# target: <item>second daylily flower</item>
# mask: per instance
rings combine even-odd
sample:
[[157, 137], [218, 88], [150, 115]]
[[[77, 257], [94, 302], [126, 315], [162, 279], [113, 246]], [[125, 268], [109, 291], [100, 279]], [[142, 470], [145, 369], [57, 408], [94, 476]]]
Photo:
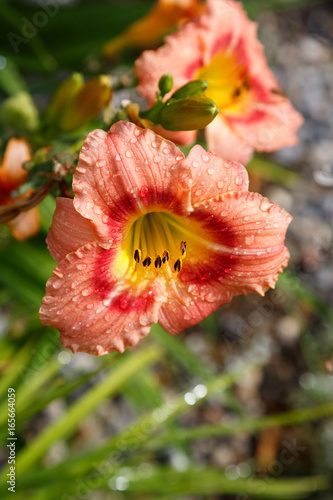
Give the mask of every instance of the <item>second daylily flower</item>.
[[[297, 140], [296, 132], [303, 120], [280, 90], [278, 83], [268, 67], [262, 47], [256, 36], [257, 25], [248, 19], [240, 3], [232, 0], [208, 0], [206, 12], [193, 21], [189, 22], [178, 31], [167, 38], [165, 45], [155, 51], [145, 51], [136, 62], [136, 72], [139, 79], [138, 89], [149, 101], [151, 105], [155, 102], [155, 95], [160, 77], [169, 72], [173, 76], [176, 89], [192, 80], [200, 79], [208, 81], [207, 97], [213, 100], [219, 109], [219, 115], [205, 129], [207, 143], [210, 150], [226, 159], [239, 161], [246, 165], [254, 151], [272, 151], [295, 144]], [[166, 133], [159, 131], [166, 137], [182, 144], [188, 144], [195, 141], [196, 132]]]
[[262, 294], [270, 287], [274, 287], [278, 275], [286, 265], [289, 255], [284, 243], [285, 233], [291, 218], [288, 213], [259, 194], [248, 192], [248, 177], [245, 168], [237, 163], [225, 161], [196, 145], [186, 159], [177, 147], [149, 130], [143, 130], [128, 122], [117, 122], [108, 133], [97, 129], [89, 135], [82, 149], [73, 183], [74, 199], [59, 198], [48, 238], [49, 249], [58, 264], [48, 282], [40, 313], [42, 323], [54, 326], [60, 331], [63, 345], [73, 350], [102, 355], [114, 350], [123, 351], [126, 345], [133, 345], [150, 330], [151, 325], [158, 322], [168, 333], [175, 334], [207, 317], [222, 304], [229, 302], [234, 295], [255, 292]]

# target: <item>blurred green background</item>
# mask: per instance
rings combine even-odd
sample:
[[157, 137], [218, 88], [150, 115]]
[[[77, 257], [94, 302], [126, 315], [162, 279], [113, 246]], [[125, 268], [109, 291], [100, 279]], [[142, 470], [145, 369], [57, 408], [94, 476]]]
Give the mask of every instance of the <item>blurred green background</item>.
[[[10, 386], [16, 390], [16, 499], [49, 500], [93, 499], [204, 500], [292, 499], [301, 498], [328, 500], [333, 499], [333, 327], [333, 277], [332, 254], [333, 171], [333, 52], [332, 48], [333, 10], [331, 2], [286, 0], [262, 1], [249, 0], [242, 2], [251, 17], [259, 22], [260, 34], [268, 59], [284, 91], [305, 118], [299, 145], [268, 156], [255, 156], [249, 165], [250, 189], [260, 192], [290, 211], [294, 218], [286, 239], [292, 263], [279, 279], [276, 290], [268, 292], [264, 298], [252, 294], [237, 298], [200, 324], [174, 337], [157, 327], [133, 349], [99, 358], [84, 354], [73, 355], [59, 344], [59, 332], [39, 324], [38, 313], [46, 282], [55, 265], [46, 248], [45, 239], [56, 203], [50, 194], [39, 206], [43, 224], [39, 235], [24, 243], [15, 241], [4, 226], [0, 232], [0, 423], [2, 475], [0, 489], [3, 500], [13, 494], [7, 488], [7, 391]], [[116, 79], [125, 74], [131, 84], [134, 59], [140, 54], [139, 49], [129, 49], [108, 62], [101, 57], [101, 46], [147, 12], [153, 3], [133, 1], [112, 2], [72, 1], [49, 2], [47, 20], [26, 43], [8, 34], [21, 36], [22, 24], [35, 19], [47, 2], [0, 1], [0, 99], [26, 89], [43, 111], [59, 82], [76, 70], [88, 76], [108, 72]], [[125, 98], [130, 92], [124, 79], [115, 94]], [[9, 137], [9, 130], [2, 130], [3, 145]]]

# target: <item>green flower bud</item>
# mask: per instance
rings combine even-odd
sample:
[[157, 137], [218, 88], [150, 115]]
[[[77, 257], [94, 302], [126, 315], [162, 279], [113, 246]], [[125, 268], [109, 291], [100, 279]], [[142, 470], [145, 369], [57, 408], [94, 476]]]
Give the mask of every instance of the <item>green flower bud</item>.
[[20, 92], [4, 101], [0, 109], [0, 120], [5, 128], [13, 129], [17, 133], [22, 134], [36, 131], [39, 125], [39, 118], [38, 111], [31, 96], [26, 92]]
[[177, 100], [171, 99], [162, 109], [159, 116], [159, 122], [166, 130], [177, 131], [196, 130], [206, 127], [215, 117], [219, 111], [214, 101], [203, 95], [192, 95], [192, 96]]
[[84, 79], [81, 73], [74, 73], [73, 75], [61, 83], [55, 92], [51, 101], [46, 111], [45, 117], [46, 123], [57, 126], [62, 117], [66, 110], [71, 104], [73, 100], [78, 93], [84, 86]]
[[174, 99], [180, 99], [188, 97], [194, 95], [202, 94], [206, 90], [208, 86], [208, 82], [205, 80], [195, 80], [189, 82], [181, 87], [176, 91], [172, 94], [171, 98]]
[[166, 94], [172, 90], [173, 84], [173, 78], [171, 74], [170, 73], [166, 73], [168, 74], [165, 74], [160, 78], [158, 86], [162, 97]]

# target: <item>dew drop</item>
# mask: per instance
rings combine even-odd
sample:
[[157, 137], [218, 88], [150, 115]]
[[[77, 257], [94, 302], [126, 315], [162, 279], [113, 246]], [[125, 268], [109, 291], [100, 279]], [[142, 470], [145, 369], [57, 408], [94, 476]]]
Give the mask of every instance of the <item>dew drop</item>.
[[224, 184], [223, 183], [222, 181], [218, 181], [217, 185], [219, 189], [222, 189]]
[[242, 184], [243, 180], [241, 176], [239, 175], [237, 175], [235, 179], [235, 184], [239, 186]]
[[269, 200], [265, 199], [261, 202], [261, 203], [259, 207], [263, 212], [268, 212], [271, 208], [273, 204]]
[[56, 280], [58, 281], [54, 281], [52, 285], [54, 287], [52, 288], [59, 289], [61, 287], [62, 283], [60, 280]]
[[214, 175], [215, 171], [213, 168], [209, 168], [207, 171], [208, 175]]
[[176, 161], [179, 161], [183, 159], [183, 156], [181, 155], [177, 155], [179, 156], [176, 156], [175, 160], [176, 158]]
[[133, 132], [136, 137], [138, 137], [140, 134], [140, 130], [137, 128], [135, 128]]
[[90, 304], [87, 304], [86, 308], [89, 310], [93, 309], [94, 305], [92, 303], [88, 303]]
[[119, 154], [117, 153], [115, 158], [117, 162], [118, 161], [121, 161], [121, 158]]
[[127, 150], [125, 153], [125, 156], [128, 158], [132, 158], [133, 156], [133, 152], [131, 150]]
[[128, 301], [126, 299], [122, 298], [121, 298], [119, 302], [119, 305], [122, 310], [126, 310], [128, 306]]
[[80, 263], [76, 265], [77, 269], [82, 270], [84, 270], [86, 268], [86, 264], [82, 263]]
[[166, 148], [164, 148], [163, 151], [164, 154], [169, 154], [170, 153], [170, 149]]
[[209, 156], [207, 154], [203, 154], [201, 157], [204, 162], [207, 163], [209, 162]]
[[193, 167], [196, 168], [199, 166], [198, 163], [199, 162], [193, 161], [192, 164]]
[[157, 141], [153, 141], [151, 144], [153, 148], [158, 148], [159, 144], [159, 142]]
[[160, 155], [155, 155], [153, 159], [153, 160], [155, 163], [159, 163], [161, 160], [162, 159]]
[[88, 296], [90, 293], [89, 289], [85, 289], [81, 292], [83, 296]]

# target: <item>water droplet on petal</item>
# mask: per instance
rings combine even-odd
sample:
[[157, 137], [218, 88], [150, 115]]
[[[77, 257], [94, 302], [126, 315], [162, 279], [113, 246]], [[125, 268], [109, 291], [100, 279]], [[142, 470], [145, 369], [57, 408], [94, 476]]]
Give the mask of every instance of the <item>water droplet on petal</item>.
[[163, 151], [164, 154], [169, 154], [170, 153], [170, 149], [168, 148], [164, 148]]
[[159, 142], [157, 141], [153, 141], [151, 144], [153, 148], [158, 148], [159, 144]]
[[242, 184], [243, 180], [241, 176], [239, 175], [237, 175], [235, 179], [235, 184], [239, 186]]
[[53, 288], [58, 289], [62, 286], [62, 281], [58, 280], [56, 282], [55, 280], [52, 284]]
[[84, 270], [86, 268], [86, 264], [82, 263], [80, 263], [76, 265], [77, 269], [82, 270]]
[[121, 161], [121, 158], [119, 154], [117, 153], [115, 158], [117, 162], [118, 161]]
[[196, 168], [199, 166], [198, 162], [194, 161], [193, 160], [192, 165], [195, 169]]
[[259, 208], [264, 212], [268, 212], [271, 208], [273, 204], [273, 203], [266, 199], [264, 199], [260, 204]]
[[122, 298], [120, 298], [119, 303], [119, 305], [122, 310], [126, 310], [128, 306], [128, 301], [126, 299]]
[[207, 171], [208, 175], [214, 175], [215, 171], [213, 168], [209, 168]]
[[209, 162], [209, 156], [207, 154], [203, 154], [201, 157], [204, 162], [207, 163]]
[[131, 150], [127, 150], [125, 153], [125, 156], [128, 158], [132, 158], [133, 156], [133, 152]]
[[160, 155], [155, 155], [153, 159], [155, 163], [159, 163], [161, 160], [162, 159]]
[[81, 292], [83, 296], [88, 296], [90, 294], [90, 290], [89, 289], [85, 289]]

